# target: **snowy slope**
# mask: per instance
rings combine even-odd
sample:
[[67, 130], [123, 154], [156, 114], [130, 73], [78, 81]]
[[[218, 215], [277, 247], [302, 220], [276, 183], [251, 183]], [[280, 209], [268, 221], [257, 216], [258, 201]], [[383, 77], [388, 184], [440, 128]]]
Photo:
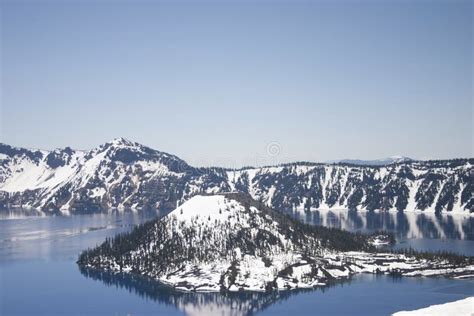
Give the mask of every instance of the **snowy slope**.
[[183, 291], [260, 291], [308, 288], [325, 285], [333, 280], [346, 278], [355, 273], [395, 273], [408, 276], [445, 276], [460, 277], [473, 275], [474, 267], [468, 260], [451, 262], [443, 258], [436, 258], [430, 261], [400, 254], [367, 252], [376, 250], [370, 244], [374, 237], [320, 227], [308, 226], [268, 208], [244, 194], [227, 194], [225, 195], [195, 196], [163, 218], [140, 226], [130, 233], [106, 241], [100, 246], [81, 254], [77, 263], [83, 268], [143, 275]]
[[448, 315], [465, 316], [472, 316], [474, 313], [474, 297], [468, 297], [468, 298], [444, 304], [434, 305], [424, 308], [418, 310], [410, 311], [405, 311], [394, 313], [393, 316], [444, 316]]

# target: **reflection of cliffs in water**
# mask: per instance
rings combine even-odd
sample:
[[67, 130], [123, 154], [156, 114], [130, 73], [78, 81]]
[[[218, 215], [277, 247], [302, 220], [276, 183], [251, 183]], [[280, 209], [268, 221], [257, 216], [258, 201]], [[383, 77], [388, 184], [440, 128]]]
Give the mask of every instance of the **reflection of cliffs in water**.
[[351, 231], [366, 231], [371, 232], [380, 230], [394, 232], [400, 238], [442, 238], [474, 240], [474, 217], [459, 215], [450, 215], [430, 213], [388, 212], [367, 212], [345, 211], [313, 211], [309, 212], [296, 212], [293, 216], [307, 223], [329, 227], [339, 228]]
[[[80, 272], [86, 277], [104, 282], [108, 286], [113, 286], [126, 289], [130, 292], [147, 299], [151, 299], [160, 303], [174, 306], [189, 316], [198, 315], [246, 316], [247, 315], [253, 315], [279, 301], [288, 299], [291, 296], [299, 293], [319, 290], [324, 292], [330, 287], [325, 287], [314, 289], [305, 289], [289, 291], [274, 291], [266, 293], [260, 292], [245, 292], [207, 293], [179, 292], [171, 289], [159, 283], [135, 275], [105, 272], [84, 268], [80, 268]], [[335, 284], [343, 284], [351, 281], [350, 280], [334, 283]]]
[[18, 219], [26, 217], [37, 216], [44, 216], [46, 215], [42, 212], [35, 209], [24, 208], [1, 208], [0, 206], [0, 219]]

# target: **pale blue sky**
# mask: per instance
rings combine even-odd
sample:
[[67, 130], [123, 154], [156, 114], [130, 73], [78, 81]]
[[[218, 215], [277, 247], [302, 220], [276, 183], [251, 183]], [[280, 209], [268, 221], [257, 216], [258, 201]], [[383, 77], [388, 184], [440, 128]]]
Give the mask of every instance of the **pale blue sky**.
[[[2, 1], [1, 3], [2, 90], [0, 142], [29, 147], [51, 148], [68, 146], [87, 149], [116, 137], [121, 136], [179, 156], [196, 165], [253, 165], [298, 160], [321, 161], [340, 158], [378, 158], [398, 154], [421, 158], [473, 157], [473, 1], [247, 1], [183, 2], [133, 1]], [[267, 145], [276, 142], [281, 152], [274, 156], [267, 154]]]

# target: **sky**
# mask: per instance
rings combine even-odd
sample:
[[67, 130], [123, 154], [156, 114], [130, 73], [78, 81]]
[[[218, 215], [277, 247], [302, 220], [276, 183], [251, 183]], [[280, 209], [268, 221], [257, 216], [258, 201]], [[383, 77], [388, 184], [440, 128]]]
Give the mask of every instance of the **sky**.
[[459, 157], [473, 157], [473, 1], [376, 1], [139, 1], [85, 0], [49, 1], [1, 0], [0, 142], [16, 146], [49, 149], [68, 146], [78, 149], [89, 149], [117, 137], [123, 137], [178, 156], [197, 166], [211, 165], [232, 167], [270, 164], [293, 161], [323, 161], [346, 158], [371, 159], [400, 155], [421, 159], [441, 159]]

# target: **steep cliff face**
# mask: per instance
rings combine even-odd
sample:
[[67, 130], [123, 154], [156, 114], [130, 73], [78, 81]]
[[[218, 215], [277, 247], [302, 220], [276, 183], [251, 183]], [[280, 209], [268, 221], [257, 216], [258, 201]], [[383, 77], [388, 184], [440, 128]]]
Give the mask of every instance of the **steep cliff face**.
[[444, 161], [406, 161], [380, 166], [359, 166], [347, 164], [325, 164], [297, 163], [280, 166], [232, 170], [213, 168], [194, 168], [178, 157], [124, 139], [119, 138], [88, 151], [78, 151], [67, 148], [50, 151], [17, 148], [0, 144], [0, 207], [30, 207], [53, 213], [70, 212], [95, 212], [112, 208], [160, 208], [171, 209], [198, 193], [213, 193], [235, 191], [250, 193], [253, 197], [276, 209], [349, 209], [448, 212], [474, 212], [473, 184], [474, 180], [473, 169], [474, 159], [463, 159]]
[[457, 212], [474, 212], [473, 181], [473, 173], [472, 160], [453, 160], [451, 161], [428, 161], [408, 162], [379, 166], [330, 165], [320, 164], [293, 164], [284, 166], [232, 171], [228, 172], [229, 183], [235, 190], [249, 192], [254, 198], [265, 201], [269, 205], [278, 209], [346, 209], [416, 211]]

